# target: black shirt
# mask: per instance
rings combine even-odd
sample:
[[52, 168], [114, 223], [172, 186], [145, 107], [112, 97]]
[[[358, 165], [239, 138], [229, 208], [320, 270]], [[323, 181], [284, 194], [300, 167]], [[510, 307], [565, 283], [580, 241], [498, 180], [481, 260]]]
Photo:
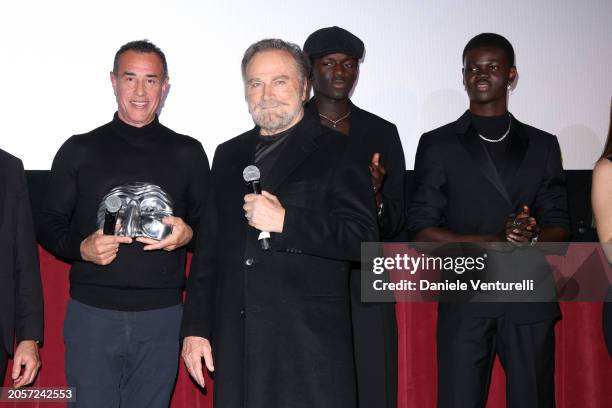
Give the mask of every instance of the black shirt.
[[256, 146], [254, 163], [260, 170], [262, 188], [265, 189], [265, 182], [276, 161], [281, 154], [289, 138], [295, 127], [295, 124], [294, 126], [277, 134], [264, 136], [259, 134]]

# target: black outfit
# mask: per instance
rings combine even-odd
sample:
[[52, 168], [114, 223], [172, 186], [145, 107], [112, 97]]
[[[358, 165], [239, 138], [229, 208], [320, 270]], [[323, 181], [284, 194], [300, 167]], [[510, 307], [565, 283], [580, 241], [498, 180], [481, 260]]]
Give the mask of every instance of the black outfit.
[[[397, 406], [397, 371], [398, 363], [397, 340], [397, 326], [394, 302], [380, 303], [361, 301], [361, 280], [360, 265], [354, 262], [351, 273], [351, 314], [353, 325], [353, 335], [359, 404], [361, 408], [375, 407], [380, 408]], [[389, 240], [398, 235], [404, 224], [405, 215], [404, 192], [405, 158], [397, 129], [395, 125], [350, 103], [350, 127], [348, 136], [351, 154], [360, 165], [367, 169], [374, 153], [378, 152], [387, 174], [381, 189], [383, 200], [383, 210], [378, 220], [381, 239]], [[315, 102], [310, 100], [307, 109], [318, 115]]]
[[259, 232], [249, 226], [244, 216], [243, 203], [246, 187], [242, 177], [243, 168], [253, 163], [260, 130], [256, 128], [218, 146], [212, 167], [213, 186], [189, 277], [181, 336], [198, 336], [211, 339], [215, 368], [215, 408], [273, 408], [355, 408], [356, 402], [348, 284], [349, 261], [360, 258], [360, 242], [377, 240], [373, 195], [366, 169], [357, 167], [346, 155], [346, 137], [321, 126], [317, 117], [307, 113], [287, 137], [286, 143], [271, 170], [261, 181], [263, 189], [277, 196], [285, 211], [283, 233], [271, 233], [271, 249], [263, 252], [257, 239]]
[[168, 251], [144, 251], [142, 243], [121, 244], [117, 256], [110, 265], [102, 266], [84, 261], [80, 254], [80, 243], [97, 229], [97, 210], [102, 199], [113, 187], [134, 182], [146, 182], [160, 186], [172, 199], [174, 216], [181, 218], [195, 230], [204, 207], [209, 179], [208, 161], [201, 145], [197, 140], [176, 133], [160, 124], [157, 117], [148, 125], [138, 128], [126, 124], [115, 114], [113, 121], [86, 134], [73, 136], [60, 148], [53, 162], [48, 189], [41, 213], [39, 236], [42, 244], [57, 256], [72, 261], [70, 299], [64, 324], [65, 355], [67, 383], [79, 389], [78, 401], [70, 406], [99, 407], [102, 400], [107, 407], [167, 407], [172, 393], [178, 361], [180, 320], [182, 316], [181, 296], [184, 284], [185, 248]]
[[23, 340], [43, 341], [43, 301], [36, 240], [24, 170], [20, 160], [0, 149], [0, 332], [3, 340], [0, 346], [0, 383], [2, 383], [6, 366], [7, 356], [13, 353], [13, 344], [14, 336], [17, 343]]
[[53, 162], [49, 184], [41, 215], [39, 234], [40, 242], [55, 255], [73, 262], [70, 274], [70, 294], [73, 299], [88, 305], [105, 309], [131, 311], [148, 310], [180, 304], [182, 288], [184, 284], [185, 248], [175, 250], [143, 252], [143, 245], [137, 242], [121, 246], [116, 259], [110, 265], [102, 266], [81, 260], [80, 243], [98, 228], [96, 218], [98, 207], [103, 197], [114, 187], [131, 182], [148, 182], [159, 186], [169, 194], [173, 201], [174, 216], [180, 217], [195, 230], [198, 224], [209, 180], [209, 165], [201, 144], [195, 139], [178, 134], [160, 124], [157, 118], [145, 127], [138, 128], [125, 124], [115, 115], [113, 121], [86, 134], [73, 136], [60, 148]]
[[[408, 215], [408, 227], [413, 234], [428, 227], [441, 227], [460, 234], [489, 234], [501, 231], [508, 214], [520, 211], [522, 205], [528, 205], [541, 227], [558, 226], [569, 230], [565, 181], [558, 142], [554, 136], [512, 119], [512, 126], [502, 172], [498, 172], [474, 127], [471, 113], [467, 112], [456, 121], [423, 135], [420, 140], [415, 163], [415, 189]], [[440, 303], [438, 323], [438, 407], [476, 407], [485, 405], [489, 374], [497, 351], [506, 370], [508, 407], [554, 407], [554, 323], [561, 314], [557, 303]]]

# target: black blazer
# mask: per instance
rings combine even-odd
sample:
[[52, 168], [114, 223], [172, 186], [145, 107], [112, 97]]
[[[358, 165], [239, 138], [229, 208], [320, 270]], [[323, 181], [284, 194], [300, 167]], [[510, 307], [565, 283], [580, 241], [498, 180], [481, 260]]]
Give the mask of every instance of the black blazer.
[[[350, 102], [350, 113], [349, 147], [357, 163], [368, 169], [373, 153], [377, 152], [381, 153], [381, 161], [387, 171], [382, 190], [384, 215], [379, 221], [381, 239], [391, 239], [397, 236], [404, 226], [406, 209], [405, 204], [405, 173], [406, 169], [403, 149], [397, 128], [394, 124], [376, 115], [362, 109]], [[314, 114], [319, 114], [312, 98], [307, 105], [307, 110]]]
[[359, 260], [361, 241], [377, 241], [374, 199], [366, 167], [354, 165], [346, 154], [346, 137], [321, 126], [316, 116], [307, 114], [290, 135], [267, 180], [262, 180], [262, 187], [278, 197], [286, 211], [283, 232], [272, 236], [272, 250], [262, 251], [257, 240], [258, 231], [248, 226], [242, 206], [246, 187], [242, 177], [243, 168], [252, 163], [259, 129], [254, 129], [220, 145], [216, 151], [212, 167], [213, 186], [188, 280], [182, 330], [182, 336], [194, 335], [211, 338], [215, 363], [215, 406], [226, 408], [247, 406], [251, 408], [288, 407], [352, 408], [356, 405], [349, 297], [349, 260]]
[[0, 324], [3, 346], [8, 354], [12, 354], [14, 334], [17, 342], [24, 340], [43, 341], [43, 301], [36, 240], [24, 170], [20, 160], [0, 149]]
[[[541, 226], [559, 226], [569, 230], [566, 189], [559, 145], [555, 136], [521, 123], [513, 118], [510, 143], [503, 172], [499, 174], [471, 124], [470, 116], [467, 111], [458, 120], [423, 135], [420, 140], [415, 161], [415, 186], [408, 215], [408, 227], [412, 234], [429, 227], [440, 227], [462, 234], [488, 234], [501, 231], [508, 214], [520, 211], [522, 205], [528, 205]], [[559, 315], [558, 305], [554, 303], [519, 303], [513, 304], [440, 304], [440, 311], [461, 310], [484, 316], [492, 316], [506, 313], [516, 322], [536, 321]]]

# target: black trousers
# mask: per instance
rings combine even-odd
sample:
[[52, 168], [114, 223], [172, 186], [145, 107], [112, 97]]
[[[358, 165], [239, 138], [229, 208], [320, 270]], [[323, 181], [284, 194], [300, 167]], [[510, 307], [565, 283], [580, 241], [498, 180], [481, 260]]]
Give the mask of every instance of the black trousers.
[[506, 394], [507, 408], [549, 408], [555, 406], [554, 380], [554, 363], [555, 353], [554, 326], [557, 320], [548, 320], [530, 324], [515, 324], [504, 316], [493, 318], [482, 318], [447, 312], [439, 314], [437, 336], [438, 358], [438, 408], [480, 408], [486, 405], [489, 384], [495, 355], [499, 356], [506, 373]]
[[397, 408], [397, 366], [398, 362], [397, 341], [397, 326], [394, 303], [361, 303], [360, 276], [359, 271], [353, 270], [351, 274], [351, 311], [353, 327], [353, 338], [359, 408]]

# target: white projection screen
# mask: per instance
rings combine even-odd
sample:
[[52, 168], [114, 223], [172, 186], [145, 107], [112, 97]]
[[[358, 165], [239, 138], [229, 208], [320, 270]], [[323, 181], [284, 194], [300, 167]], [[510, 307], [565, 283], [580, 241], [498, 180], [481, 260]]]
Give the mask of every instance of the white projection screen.
[[319, 28], [338, 24], [359, 36], [366, 43], [366, 53], [352, 101], [398, 125], [405, 153], [407, 169], [412, 169], [419, 135], [461, 116], [468, 103], [461, 81], [461, 54], [465, 43], [480, 32], [497, 32], [507, 37], [515, 48], [520, 81], [510, 99], [510, 109], [518, 119], [559, 136], [566, 169], [591, 169], [600, 152], [608, 131], [612, 90], [612, 2], [608, 0], [558, 0], [472, 1], [446, 0], [430, 1], [396, 0], [279, 1], [111, 0], [100, 2], [34, 0], [18, 2], [3, 1], [0, 10], [1, 76], [2, 80], [0, 147], [23, 159], [26, 169], [49, 169], [56, 150], [70, 135], [86, 132], [109, 121], [116, 108], [109, 77], [115, 50], [130, 40], [148, 38], [162, 48], [168, 57], [171, 88], [160, 116], [162, 123], [180, 133], [191, 135], [202, 142], [211, 160], [216, 145], [252, 127], [244, 100], [240, 70], [241, 55], [249, 44], [263, 38], [277, 37], [302, 45], [308, 34]]

